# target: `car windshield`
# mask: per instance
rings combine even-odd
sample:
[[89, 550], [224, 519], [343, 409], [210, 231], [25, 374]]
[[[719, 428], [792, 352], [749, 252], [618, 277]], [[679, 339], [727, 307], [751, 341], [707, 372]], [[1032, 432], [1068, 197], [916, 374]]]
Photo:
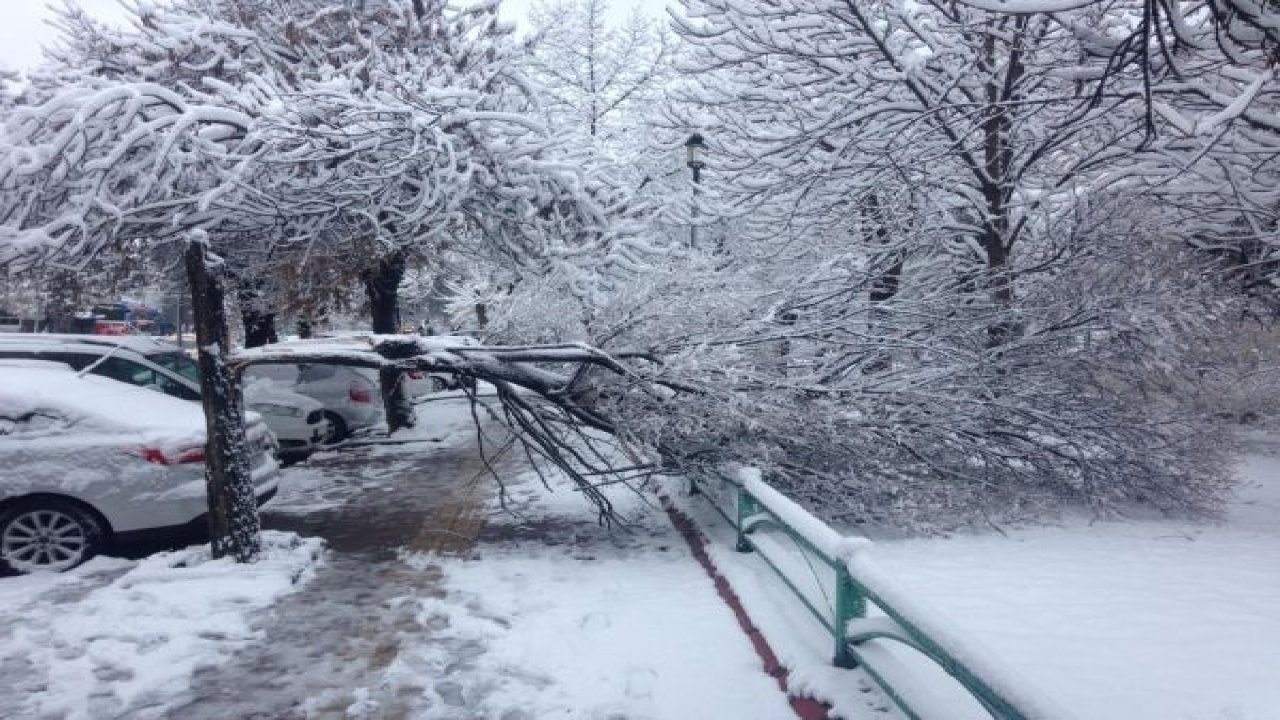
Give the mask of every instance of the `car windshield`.
[[163, 367], [174, 371], [194, 382], [199, 382], [200, 378], [197, 364], [184, 354], [179, 352], [167, 352], [147, 355], [147, 359]]

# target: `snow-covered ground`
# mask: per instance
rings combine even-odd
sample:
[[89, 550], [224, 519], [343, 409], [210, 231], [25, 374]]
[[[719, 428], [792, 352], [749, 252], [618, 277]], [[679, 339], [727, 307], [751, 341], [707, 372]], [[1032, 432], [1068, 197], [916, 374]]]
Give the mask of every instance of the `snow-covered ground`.
[[441, 705], [458, 707], [456, 717], [519, 720], [554, 718], [653, 720], [717, 719], [776, 720], [794, 716], [774, 679], [766, 675], [749, 641], [682, 540], [661, 512], [645, 504], [647, 500], [625, 491], [611, 494], [621, 511], [635, 519], [630, 531], [612, 531], [596, 526], [584, 501], [564, 485], [551, 494], [528, 474], [512, 485], [516, 518], [493, 506], [489, 525], [474, 550], [462, 556], [431, 554], [406, 555], [406, 560], [416, 567], [439, 569], [444, 595], [417, 599], [421, 621], [436, 628], [440, 642], [422, 646], [396, 662], [425, 662], [443, 681], [434, 688]]
[[1007, 537], [997, 535], [878, 543], [876, 553], [879, 565], [922, 594], [1077, 717], [1092, 720], [1274, 720], [1280, 717], [1280, 503], [1280, 446], [1255, 438], [1241, 465], [1243, 485], [1223, 524], [1208, 524], [1158, 520], [1064, 524], [1060, 527], [1010, 530]]
[[[1071, 717], [1092, 720], [1275, 720], [1280, 711], [1280, 614], [1275, 607], [1280, 594], [1280, 438], [1253, 436], [1240, 466], [1242, 487], [1221, 524], [1154, 519], [1106, 522], [1068, 521], [1052, 527], [1010, 529], [998, 534], [877, 542], [870, 552], [876, 566], [917, 600], [946, 619], [949, 628], [980, 645]], [[712, 556], [793, 675], [792, 686], [834, 703], [845, 718], [875, 717], [858, 705], [859, 674], [830, 668], [830, 638], [808, 618], [770, 571], [754, 556], [735, 553], [724, 522], [687, 498], [684, 503], [713, 538]], [[946, 717], [970, 717], [958, 707]]]
[[215, 665], [259, 635], [249, 624], [250, 615], [298, 588], [311, 576], [322, 555], [322, 542], [269, 531], [264, 533], [264, 557], [256, 565], [238, 565], [229, 559], [210, 560], [205, 546], [154, 555], [139, 561], [101, 557], [65, 574], [40, 574], [0, 579], [0, 717], [81, 720], [121, 717], [140, 718], [164, 717], [166, 704], [188, 687], [197, 666]]
[[[653, 499], [613, 486], [609, 494], [633, 527], [623, 532], [598, 526], [589, 505], [561, 481], [550, 492], [513, 457], [507, 457], [508, 509], [499, 508], [473, 449], [477, 436], [467, 403], [456, 398], [420, 407], [421, 425], [387, 443], [360, 441], [285, 472], [279, 499], [268, 508], [276, 522], [335, 533], [323, 564], [318, 541], [268, 531], [268, 559], [252, 568], [208, 561], [201, 547], [137, 561], [98, 559], [70, 573], [0, 579], [0, 718], [237, 717], [252, 708], [289, 717], [376, 718], [401, 707], [405, 717], [439, 720], [537, 720], [554, 717], [594, 720], [773, 719], [795, 717], [727, 606]], [[1241, 467], [1245, 485], [1223, 524], [1141, 520], [1010, 530], [1006, 534], [878, 542], [871, 550], [878, 568], [949, 620], [948, 628], [977, 641], [1058, 705], [1082, 720], [1267, 720], [1280, 717], [1280, 615], [1273, 607], [1280, 590], [1280, 440], [1256, 437]], [[735, 553], [725, 525], [694, 497], [680, 500], [709, 533], [711, 555], [790, 672], [791, 689], [830, 702], [845, 720], [898, 718], [861, 672], [831, 667], [832, 641], [807, 618], [755, 555]], [[482, 531], [434, 509], [449, 504], [465, 515], [469, 501], [487, 518]], [[486, 447], [501, 447], [499, 432], [486, 433]], [[458, 544], [435, 542], [464, 529]], [[227, 686], [249, 689], [224, 698]]]
[[[591, 506], [564, 484], [549, 492], [513, 454], [498, 460], [510, 493], [504, 511], [475, 452], [477, 434], [467, 402], [455, 399], [419, 406], [420, 426], [386, 443], [359, 439], [284, 472], [279, 497], [266, 507], [266, 521], [328, 540], [323, 563], [316, 565], [317, 540], [254, 567], [208, 562], [199, 548], [134, 561], [99, 559], [66, 574], [0, 580], [0, 717], [26, 720], [89, 718], [408, 718], [438, 720], [537, 720], [553, 717], [593, 720], [776, 719], [794, 716], [775, 679], [769, 676], [727, 605], [652, 498], [614, 487], [610, 495], [634, 525], [628, 532], [600, 527]], [[487, 425], [485, 447], [502, 447], [502, 431]], [[273, 548], [298, 536], [267, 532]], [[314, 574], [303, 586], [292, 581]]]

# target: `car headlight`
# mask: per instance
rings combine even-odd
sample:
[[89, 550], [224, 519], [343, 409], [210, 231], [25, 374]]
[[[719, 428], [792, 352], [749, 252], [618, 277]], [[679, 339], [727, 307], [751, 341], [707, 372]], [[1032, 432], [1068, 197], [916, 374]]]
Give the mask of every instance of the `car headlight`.
[[304, 414], [301, 408], [269, 403], [256, 403], [248, 405], [250, 409], [259, 413], [266, 415], [290, 417], [300, 417]]

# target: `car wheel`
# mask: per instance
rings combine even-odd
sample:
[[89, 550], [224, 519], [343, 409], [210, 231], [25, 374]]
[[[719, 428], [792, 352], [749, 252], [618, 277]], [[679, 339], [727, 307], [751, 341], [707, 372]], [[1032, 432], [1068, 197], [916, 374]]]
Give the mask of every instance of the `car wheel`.
[[449, 384], [445, 379], [434, 375], [430, 377], [431, 392], [439, 392], [449, 389]]
[[332, 446], [346, 439], [349, 434], [349, 430], [344, 420], [338, 415], [330, 411], [324, 411], [324, 418], [329, 421], [329, 434], [322, 440], [322, 444], [326, 446]]
[[0, 512], [0, 566], [21, 573], [29, 573], [42, 570], [63, 571], [73, 568], [91, 558], [102, 549], [104, 529], [92, 514], [69, 502], [51, 498], [20, 503]]

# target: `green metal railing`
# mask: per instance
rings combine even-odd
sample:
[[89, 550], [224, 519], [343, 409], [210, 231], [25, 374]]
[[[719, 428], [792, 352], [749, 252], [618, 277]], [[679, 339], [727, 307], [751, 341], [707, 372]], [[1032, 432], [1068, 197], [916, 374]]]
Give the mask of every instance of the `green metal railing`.
[[[968, 646], [949, 632], [943, 640], [937, 626], [912, 603], [902, 601], [902, 595], [865, 560], [863, 549], [871, 544], [868, 540], [843, 537], [765, 482], [753, 470], [745, 470], [736, 478], [721, 477], [718, 489], [695, 484], [710, 505], [736, 530], [736, 550], [755, 553], [776, 573], [807, 610], [833, 636], [833, 664], [843, 668], [861, 668], [908, 719], [925, 720], [912, 705], [906, 688], [895, 686], [866, 650], [873, 641], [888, 640], [910, 647], [945, 671], [996, 720], [1035, 720], [1066, 717], [1062, 711], [1050, 707], [1026, 688], [997, 687], [996, 675], [1008, 675], [984, 652]], [[780, 533], [804, 555], [804, 567], [812, 575], [817, 571], [814, 562], [828, 570], [834, 596], [825, 610], [798, 585], [802, 579], [786, 570], [782, 558], [770, 552], [756, 537], [757, 532], [766, 529]], [[884, 615], [868, 616], [869, 604]], [[925, 628], [933, 627], [933, 637]]]

